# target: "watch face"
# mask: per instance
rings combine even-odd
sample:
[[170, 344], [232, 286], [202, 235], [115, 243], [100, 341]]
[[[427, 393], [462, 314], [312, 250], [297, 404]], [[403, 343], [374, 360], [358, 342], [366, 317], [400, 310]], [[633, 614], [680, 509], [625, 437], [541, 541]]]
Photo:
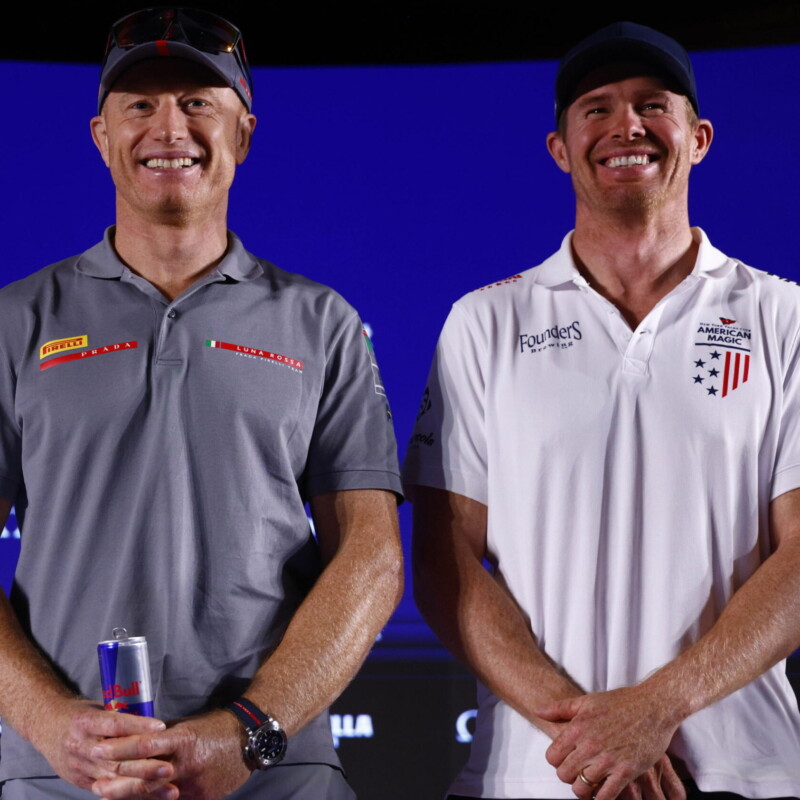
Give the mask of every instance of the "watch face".
[[262, 769], [278, 763], [284, 756], [287, 742], [285, 734], [279, 727], [267, 723], [251, 733], [249, 737], [247, 752], [249, 759]]

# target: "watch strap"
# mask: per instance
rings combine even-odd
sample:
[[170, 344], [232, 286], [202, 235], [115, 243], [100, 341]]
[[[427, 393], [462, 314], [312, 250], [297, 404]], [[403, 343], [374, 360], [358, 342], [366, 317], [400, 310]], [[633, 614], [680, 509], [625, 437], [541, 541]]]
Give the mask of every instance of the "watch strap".
[[240, 697], [227, 705], [226, 708], [237, 716], [249, 732], [256, 730], [267, 722], [269, 718], [267, 714], [263, 713], [259, 708], [245, 697]]
[[245, 762], [251, 769], [265, 770], [280, 762], [284, 757], [287, 745], [287, 737], [277, 720], [270, 715], [265, 713], [245, 697], [239, 697], [224, 707], [235, 715], [244, 726], [247, 732], [247, 741], [244, 747], [243, 754]]

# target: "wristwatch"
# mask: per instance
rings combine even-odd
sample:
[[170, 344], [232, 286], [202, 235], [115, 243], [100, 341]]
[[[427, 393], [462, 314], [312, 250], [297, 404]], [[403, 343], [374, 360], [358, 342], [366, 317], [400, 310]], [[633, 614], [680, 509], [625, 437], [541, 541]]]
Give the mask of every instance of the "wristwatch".
[[287, 746], [287, 736], [276, 719], [265, 713], [244, 697], [240, 697], [224, 707], [235, 714], [245, 727], [247, 731], [248, 737], [244, 750], [245, 764], [254, 769], [265, 770], [281, 761], [285, 754]]

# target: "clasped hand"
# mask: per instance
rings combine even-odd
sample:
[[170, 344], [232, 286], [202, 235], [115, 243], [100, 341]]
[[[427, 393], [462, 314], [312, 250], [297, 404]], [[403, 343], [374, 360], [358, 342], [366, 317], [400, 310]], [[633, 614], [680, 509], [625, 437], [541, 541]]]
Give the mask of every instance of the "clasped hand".
[[83, 699], [65, 699], [48, 717], [47, 724], [36, 731], [34, 743], [60, 777], [99, 796], [113, 800], [144, 797], [153, 800], [206, 800], [218, 800], [239, 788], [251, 774], [242, 757], [242, 727], [232, 714], [220, 710], [166, 724], [160, 720], [104, 710], [99, 704]]
[[642, 686], [585, 695], [552, 703], [534, 710], [540, 718], [554, 722], [566, 722], [546, 752], [547, 761], [556, 768], [559, 779], [571, 785], [575, 795], [583, 799], [612, 800], [618, 796], [648, 800], [685, 800], [685, 790], [666, 753], [677, 727], [678, 723], [666, 709], [661, 707]]

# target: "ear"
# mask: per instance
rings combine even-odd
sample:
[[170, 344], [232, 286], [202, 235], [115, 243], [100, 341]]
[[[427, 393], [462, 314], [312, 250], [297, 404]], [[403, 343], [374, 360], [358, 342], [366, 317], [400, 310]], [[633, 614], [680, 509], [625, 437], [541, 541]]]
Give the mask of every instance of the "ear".
[[710, 121], [706, 119], [699, 119], [693, 132], [693, 142], [694, 144], [691, 163], [695, 165], [701, 162], [709, 150], [713, 137], [713, 127]]
[[236, 163], [242, 165], [249, 151], [255, 126], [257, 121], [255, 116], [249, 113], [244, 115], [240, 118], [237, 136]]
[[570, 173], [569, 161], [565, 144], [561, 136], [558, 132], [552, 132], [548, 134], [546, 141], [548, 151], [560, 169], [566, 173]]
[[109, 166], [109, 153], [107, 129], [104, 116], [99, 115], [92, 118], [90, 122], [91, 135], [95, 145], [98, 149], [107, 167]]

